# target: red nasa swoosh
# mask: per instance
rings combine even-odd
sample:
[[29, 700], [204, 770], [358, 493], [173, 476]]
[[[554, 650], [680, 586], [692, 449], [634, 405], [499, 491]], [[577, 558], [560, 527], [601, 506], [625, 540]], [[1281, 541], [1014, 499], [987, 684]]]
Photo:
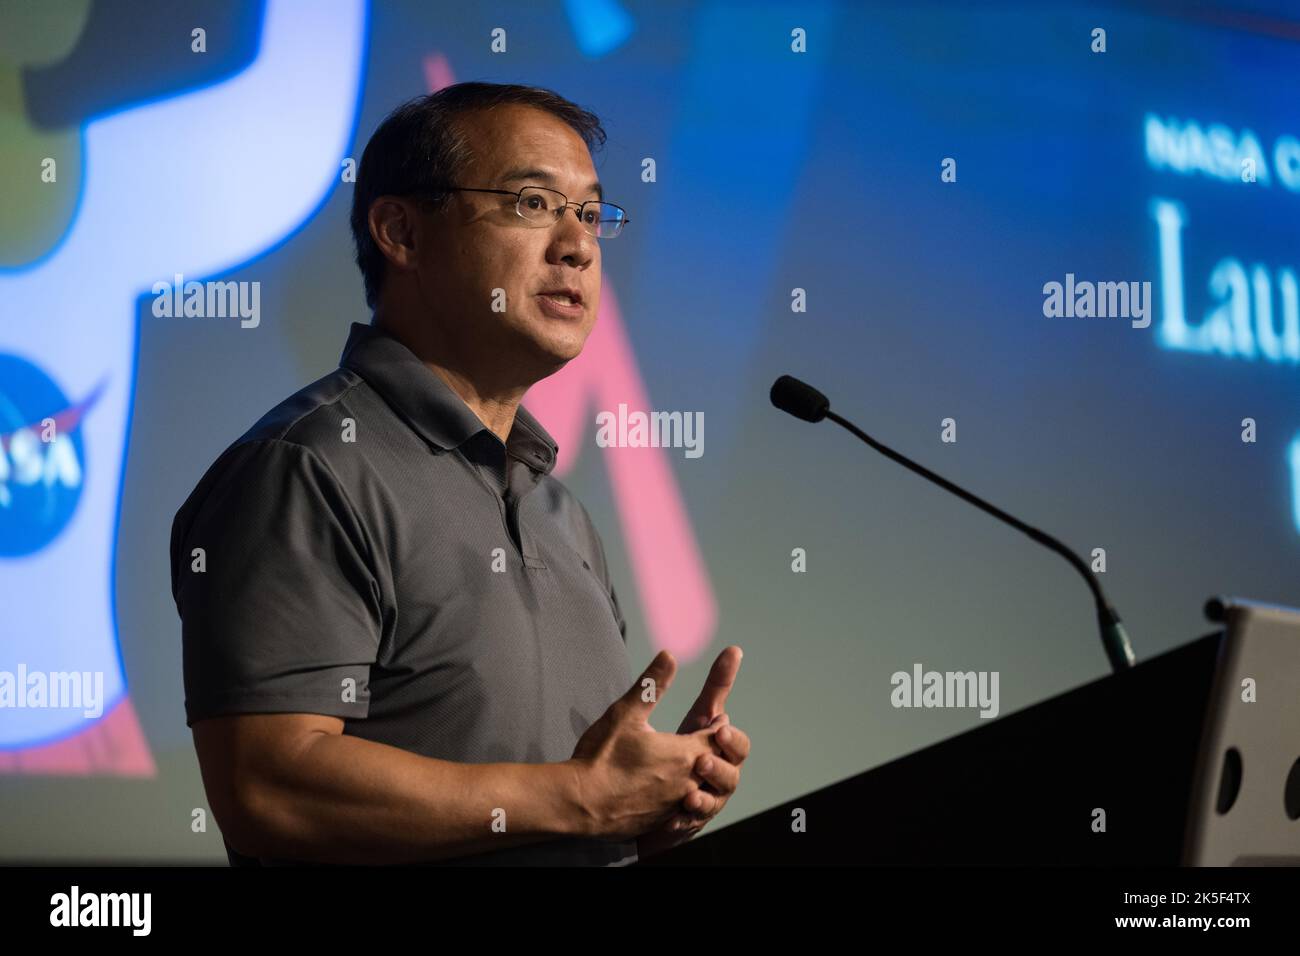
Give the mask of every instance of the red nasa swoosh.
[[[45, 418], [52, 418], [55, 424], [56, 435], [70, 432], [75, 429], [86, 414], [101, 396], [107, 384], [107, 379], [103, 379], [82, 401]], [[0, 436], [0, 450], [7, 452], [13, 435], [24, 429], [39, 430], [44, 419], [20, 427]]]

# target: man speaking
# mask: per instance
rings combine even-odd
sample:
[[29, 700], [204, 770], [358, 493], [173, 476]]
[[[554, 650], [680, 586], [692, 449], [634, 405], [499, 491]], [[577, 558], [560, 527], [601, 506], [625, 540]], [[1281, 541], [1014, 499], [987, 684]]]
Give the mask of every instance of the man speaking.
[[626, 647], [626, 629], [598, 535], [584, 507], [552, 474], [558, 446], [520, 403], [529, 387], [578, 356], [596, 320], [601, 283], [601, 243], [617, 236], [627, 220], [622, 207], [605, 201], [590, 154], [605, 141], [598, 118], [549, 90], [468, 82], [408, 102], [386, 117], [363, 151], [350, 220], [372, 321], [353, 324], [337, 369], [276, 406], [218, 458], [177, 513], [171, 539], [172, 588], [183, 625], [185, 704], [209, 801], [233, 863], [367, 863], [621, 864], [687, 839], [721, 809], [737, 785], [750, 742], [723, 711], [740, 663], [740, 648], [725, 648], [676, 734], [656, 732], [646, 722], [677, 668], [666, 650], [633, 682]]

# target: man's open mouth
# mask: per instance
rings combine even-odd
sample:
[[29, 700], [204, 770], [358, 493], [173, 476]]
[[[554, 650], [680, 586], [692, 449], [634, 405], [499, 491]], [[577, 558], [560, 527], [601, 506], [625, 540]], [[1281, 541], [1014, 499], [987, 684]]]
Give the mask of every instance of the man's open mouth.
[[558, 289], [545, 291], [538, 294], [558, 304], [568, 306], [581, 305], [583, 300], [581, 293], [574, 289]]

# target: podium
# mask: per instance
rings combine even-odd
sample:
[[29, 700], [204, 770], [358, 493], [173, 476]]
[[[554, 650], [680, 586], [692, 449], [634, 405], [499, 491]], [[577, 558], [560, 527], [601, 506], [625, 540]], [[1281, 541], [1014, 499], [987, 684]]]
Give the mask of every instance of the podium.
[[[1225, 632], [1216, 632], [1109, 676], [981, 726], [640, 861], [639, 865], [756, 865], [791, 864], [920, 865], [1181, 865], [1184, 861], [1193, 794], [1217, 783], [1217, 760], [1197, 760], [1212, 709], [1217, 666]], [[1104, 811], [1105, 831], [1095, 830], [1096, 810]], [[804, 833], [792, 827], [798, 811], [803, 810]]]

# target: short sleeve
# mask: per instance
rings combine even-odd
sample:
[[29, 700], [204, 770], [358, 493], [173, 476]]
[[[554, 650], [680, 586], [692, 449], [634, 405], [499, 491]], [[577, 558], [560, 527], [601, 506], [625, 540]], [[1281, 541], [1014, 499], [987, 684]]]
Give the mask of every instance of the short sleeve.
[[382, 627], [380, 595], [365, 528], [330, 470], [308, 447], [271, 438], [235, 445], [216, 462], [175, 517], [171, 545], [173, 595], [182, 621], [183, 670], [187, 724], [220, 714], [307, 712], [358, 720], [368, 715], [370, 666], [376, 660]]

